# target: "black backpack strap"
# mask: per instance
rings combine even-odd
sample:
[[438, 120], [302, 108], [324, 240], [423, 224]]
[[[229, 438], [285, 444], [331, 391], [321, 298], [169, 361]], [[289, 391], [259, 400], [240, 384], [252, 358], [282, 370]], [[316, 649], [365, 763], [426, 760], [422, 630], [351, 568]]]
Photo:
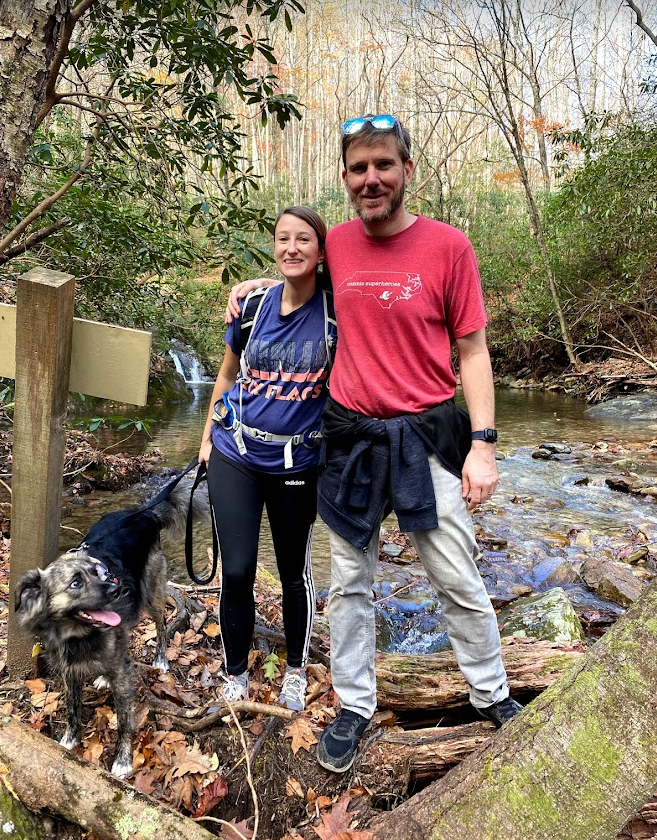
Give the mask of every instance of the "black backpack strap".
[[328, 369], [331, 369], [335, 355], [338, 337], [333, 294], [331, 290], [322, 289], [323, 299], [325, 326], [325, 337]]
[[191, 490], [187, 515], [185, 541], [185, 552], [187, 572], [192, 581], [199, 585], [206, 585], [210, 583], [216, 574], [218, 561], [218, 546], [216, 532], [214, 525], [214, 517], [212, 517], [212, 526], [213, 548], [212, 567], [209, 575], [205, 578], [198, 577], [194, 571], [193, 562], [193, 494], [203, 479], [207, 479], [207, 469], [205, 463], [201, 463], [199, 467]]
[[245, 299], [240, 318], [240, 353], [242, 353], [246, 348], [263, 299], [269, 287], [260, 287], [249, 292]]

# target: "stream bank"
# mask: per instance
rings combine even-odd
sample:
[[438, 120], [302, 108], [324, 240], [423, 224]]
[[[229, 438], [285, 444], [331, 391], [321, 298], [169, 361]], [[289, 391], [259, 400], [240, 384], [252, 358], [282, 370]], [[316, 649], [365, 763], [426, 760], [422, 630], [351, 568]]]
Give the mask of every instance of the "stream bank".
[[[561, 588], [573, 608], [579, 625], [591, 641], [601, 634], [625, 607], [590, 588], [587, 567], [597, 560], [626, 569], [641, 587], [654, 574], [657, 512], [653, 496], [638, 491], [652, 486], [657, 474], [657, 433], [650, 424], [616, 424], [614, 420], [587, 417], [579, 403], [556, 393], [514, 388], [499, 394], [502, 440], [499, 463], [501, 484], [494, 498], [475, 512], [475, 525], [482, 554], [481, 567], [491, 598], [500, 611]], [[238, 733], [220, 726], [198, 734], [180, 728], [174, 711], [189, 711], [215, 697], [220, 687], [221, 652], [217, 632], [215, 591], [189, 592], [202, 608], [173, 634], [168, 652], [174, 673], [160, 680], [147, 668], [152, 629], [144, 621], [135, 635], [134, 650], [149, 693], [139, 706], [140, 730], [135, 749], [139, 768], [133, 784], [191, 813], [202, 807], [200, 799], [216, 754], [230, 793], [213, 814], [237, 821], [252, 809], [242, 771], [232, 772], [242, 761]], [[272, 837], [279, 837], [291, 827], [309, 838], [348, 790], [355, 806], [365, 808], [367, 797], [355, 777], [336, 781], [317, 769], [312, 751], [318, 730], [334, 713], [335, 701], [325, 664], [314, 661], [310, 691], [315, 698], [295, 730], [281, 723], [272, 727], [266, 717], [244, 719], [248, 749], [266, 744], [257, 764], [272, 778], [263, 795], [263, 815], [274, 801], [286, 817], [271, 819]], [[382, 558], [378, 579], [379, 621], [389, 635], [385, 647], [400, 653], [439, 650], [442, 636], [440, 609], [405, 542], [390, 519], [382, 536]], [[132, 437], [123, 448], [135, 447], [134, 459], [143, 459], [145, 473], [182, 465], [193, 453], [210, 394], [201, 387], [192, 402], [178, 408], [152, 428], [153, 439]], [[40, 678], [28, 687], [2, 683], [4, 711], [55, 737], [61, 733], [63, 712], [58, 682]], [[113, 755], [112, 702], [106, 695], [88, 690], [85, 738], [81, 754], [91, 762], [107, 767]], [[148, 492], [143, 483], [138, 490], [71, 494], [65, 501], [65, 526], [81, 529], [110, 509], [134, 503]], [[270, 653], [284, 657], [280, 643], [258, 639], [250, 663], [254, 699], [275, 704], [281, 673], [268, 678], [264, 662]], [[281, 626], [278, 596], [263, 586], [258, 593], [258, 615], [270, 629]], [[401, 715], [380, 712], [381, 744], [405, 734], [398, 731]], [[324, 602], [320, 597], [315, 645], [326, 654]], [[391, 779], [395, 803], [409, 794], [409, 779]], [[459, 732], [473, 724], [464, 706], [455, 719]], [[88, 450], [76, 439], [79, 469], [89, 461]], [[490, 736], [485, 724], [476, 724], [473, 745]], [[421, 716], [432, 726], [446, 711], [435, 709]], [[501, 618], [502, 630], [519, 630], [508, 616]], [[181, 551], [175, 546], [166, 552], [174, 564]], [[318, 560], [326, 562], [327, 549], [319, 547]], [[64, 539], [69, 546], [77, 539], [68, 531]]]

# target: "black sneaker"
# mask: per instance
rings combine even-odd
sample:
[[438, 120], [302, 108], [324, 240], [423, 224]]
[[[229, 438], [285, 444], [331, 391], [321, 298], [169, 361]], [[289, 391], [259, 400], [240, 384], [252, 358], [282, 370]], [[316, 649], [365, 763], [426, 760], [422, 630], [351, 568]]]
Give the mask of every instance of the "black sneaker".
[[524, 707], [508, 695], [508, 697], [490, 706], [483, 708], [476, 708], [480, 715], [493, 722], [496, 728], [500, 728], [503, 724], [520, 712]]
[[362, 736], [371, 720], [344, 708], [338, 715], [325, 729], [322, 734], [317, 748], [316, 755], [318, 762], [323, 768], [338, 773], [346, 772], [354, 762]]

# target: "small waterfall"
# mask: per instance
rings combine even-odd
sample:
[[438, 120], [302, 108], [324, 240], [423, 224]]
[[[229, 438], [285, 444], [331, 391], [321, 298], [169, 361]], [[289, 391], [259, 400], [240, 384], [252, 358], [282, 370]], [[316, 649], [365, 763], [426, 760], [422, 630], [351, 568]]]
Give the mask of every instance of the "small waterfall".
[[208, 383], [214, 380], [207, 375], [194, 350], [190, 347], [177, 339], [172, 339], [169, 354], [173, 360], [176, 370], [183, 378], [187, 384], [191, 384]]

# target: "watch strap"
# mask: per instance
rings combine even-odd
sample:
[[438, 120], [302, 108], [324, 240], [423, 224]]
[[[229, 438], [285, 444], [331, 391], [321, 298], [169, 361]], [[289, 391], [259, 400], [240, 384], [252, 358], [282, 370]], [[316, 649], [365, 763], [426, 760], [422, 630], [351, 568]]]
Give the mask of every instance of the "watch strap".
[[471, 436], [471, 440], [479, 440], [490, 443], [496, 443], [498, 438], [497, 430], [493, 428], [484, 428], [486, 429], [472, 431]]

